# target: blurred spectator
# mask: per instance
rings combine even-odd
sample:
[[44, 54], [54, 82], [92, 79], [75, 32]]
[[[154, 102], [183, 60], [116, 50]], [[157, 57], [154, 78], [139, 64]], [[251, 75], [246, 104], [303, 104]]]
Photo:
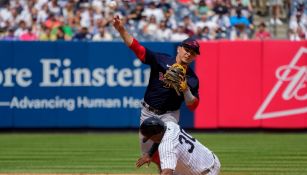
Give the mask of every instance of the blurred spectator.
[[171, 12], [173, 11], [168, 11], [164, 13], [164, 18], [166, 22], [166, 26], [171, 29], [176, 29], [177, 27], [177, 23], [175, 18], [174, 13]]
[[137, 21], [140, 21], [142, 18], [143, 8], [144, 10], [143, 5], [142, 3], [138, 3], [135, 7], [130, 13], [128, 16], [129, 19]]
[[159, 27], [155, 16], [153, 14], [149, 19], [148, 23], [145, 24], [142, 31], [143, 31], [144, 35], [154, 40], [156, 36], [156, 33]]
[[50, 0], [52, 1], [48, 2], [48, 8], [51, 13], [57, 16], [59, 16], [61, 13], [61, 9], [58, 4], [58, 1], [56, 0]]
[[18, 27], [15, 31], [14, 35], [19, 38], [20, 36], [27, 32], [27, 27], [25, 21], [21, 20], [19, 23]]
[[73, 36], [73, 40], [86, 41], [88, 41], [92, 39], [92, 35], [88, 32], [88, 28], [87, 27], [83, 27], [78, 31], [80, 32], [78, 32]]
[[70, 37], [72, 37], [78, 30], [79, 27], [80, 29], [80, 25], [77, 21], [76, 18], [68, 18], [68, 22], [63, 25], [66, 26], [67, 26], [71, 28], [71, 32]]
[[237, 24], [235, 27], [235, 30], [232, 30], [230, 35], [230, 39], [233, 40], [247, 40], [249, 39], [248, 34], [246, 28], [246, 26], [244, 24], [240, 23], [241, 24]]
[[131, 14], [132, 9], [131, 8], [130, 2], [128, 1], [122, 1], [122, 5], [118, 6], [118, 9], [117, 10], [124, 16], [129, 16], [127, 15]]
[[[217, 23], [215, 23], [212, 19], [214, 18], [209, 18], [208, 20], [207, 15], [203, 15], [200, 20], [196, 22], [195, 26], [196, 26], [198, 32], [203, 31], [203, 30], [206, 26], [207, 29], [208, 27], [209, 33], [213, 33], [211, 34], [215, 33], [216, 28], [218, 27]], [[214, 37], [210, 38], [213, 39], [213, 38]]]
[[195, 10], [194, 9], [195, 16], [200, 17], [203, 15], [207, 15], [208, 11], [210, 10], [207, 6], [205, 0], [200, 0]]
[[185, 33], [190, 36], [190, 37], [194, 35], [195, 29], [196, 28], [194, 23], [192, 21], [190, 17], [189, 16], [185, 16], [183, 19], [183, 24], [182, 24], [184, 27], [184, 33]]
[[265, 40], [266, 39], [270, 39], [271, 37], [271, 35], [269, 31], [267, 31], [266, 26], [267, 25], [263, 22], [262, 21], [259, 25], [259, 27], [255, 34], [255, 39]]
[[75, 14], [74, 10], [74, 6], [73, 2], [69, 1], [65, 4], [65, 5], [62, 10], [63, 18], [64, 16], [64, 21], [67, 22], [69, 18], [70, 19], [73, 18]]
[[281, 25], [283, 24], [280, 18], [281, 16], [281, 12], [283, 4], [282, 0], [269, 0], [269, 3], [272, 7], [272, 18], [270, 19], [270, 23], [273, 25]]
[[40, 33], [38, 37], [39, 37], [39, 40], [44, 41], [51, 41], [56, 40], [55, 35], [53, 38], [51, 34], [51, 29], [44, 26], [43, 26]]
[[152, 15], [155, 16], [157, 23], [161, 23], [159, 22], [162, 21], [164, 18], [162, 9], [158, 8], [157, 7], [155, 2], [150, 2], [148, 5], [148, 9], [147, 7], [144, 11], [144, 15], [148, 18], [150, 18]]
[[289, 24], [289, 39], [297, 41], [304, 40], [307, 38], [307, 16], [301, 12], [299, 11], [297, 11], [295, 16], [292, 16], [290, 21]]
[[24, 34], [20, 35], [20, 40], [25, 41], [34, 41], [38, 39], [38, 36], [33, 32], [32, 31], [32, 27], [28, 27], [26, 32]]
[[80, 10], [80, 24], [83, 28], [84, 27], [90, 28], [91, 26], [91, 18], [90, 14], [92, 10], [92, 8], [90, 8], [88, 3], [82, 3]]
[[192, 1], [192, 0], [183, 1], [177, 0], [178, 4], [177, 2], [176, 10], [177, 9], [175, 12], [175, 15], [177, 19], [182, 19], [184, 16], [191, 15], [191, 10], [195, 10], [195, 6], [192, 5], [194, 5]]
[[56, 31], [55, 37], [57, 41], [62, 41], [66, 40], [65, 37], [65, 33], [62, 27], [58, 27]]
[[160, 1], [157, 6], [157, 8], [162, 9], [163, 12], [172, 11], [172, 8], [169, 2], [169, 0], [160, 0]]
[[231, 17], [230, 20], [232, 28], [231, 34], [230, 35], [230, 39], [232, 40], [241, 39], [246, 40], [248, 39], [248, 35], [250, 28], [250, 23], [248, 19], [244, 16], [242, 16], [240, 8], [236, 10], [236, 15]]
[[11, 41], [15, 41], [19, 39], [14, 35], [14, 29], [10, 28], [12, 29], [9, 29], [5, 35], [0, 39], [2, 40]]
[[171, 35], [172, 35], [172, 30], [168, 28], [167, 29], [166, 21], [161, 21], [159, 25], [159, 27], [156, 33], [157, 40], [160, 41], [167, 41], [169, 40]]
[[27, 26], [31, 26], [32, 24], [32, 19], [31, 10], [33, 6], [33, 5], [32, 1], [29, 1], [28, 4], [23, 6], [20, 13], [17, 17], [17, 21], [19, 21], [23, 20], [26, 24]]
[[102, 27], [99, 29], [99, 33], [95, 34], [93, 37], [93, 41], [111, 41], [113, 38], [111, 34], [107, 31], [106, 31], [104, 27]]
[[232, 0], [232, 4], [234, 8], [235, 11], [240, 10], [242, 15], [243, 16], [247, 18], [252, 25], [253, 21], [253, 10], [250, 0]]
[[147, 17], [143, 12], [141, 16], [143, 17], [138, 21], [137, 27], [138, 31], [141, 31], [142, 32], [145, 25], [147, 25], [148, 21], [148, 18]]
[[213, 35], [210, 33], [212, 33], [209, 29], [209, 27], [205, 26], [202, 30], [202, 34], [200, 39], [203, 40], [210, 40], [214, 39]]
[[218, 40], [228, 39], [230, 37], [228, 36], [229, 34], [226, 29], [227, 28], [222, 27], [218, 27], [215, 32], [215, 38], [213, 39]]
[[296, 14], [297, 11], [303, 12], [303, 13], [307, 14], [307, 4], [306, 0], [291, 0], [290, 6], [291, 10], [290, 16], [294, 14]]
[[181, 41], [188, 38], [190, 36], [188, 35], [184, 32], [185, 29], [183, 25], [179, 25], [177, 29], [176, 28], [171, 36], [170, 40], [173, 41]]
[[64, 36], [65, 40], [71, 40], [73, 36], [73, 30], [72, 25], [66, 24], [63, 25], [59, 28], [63, 28], [62, 29], [64, 33]]
[[212, 21], [216, 27], [214, 30], [219, 28], [226, 32], [226, 36], [224, 37], [228, 37], [231, 29], [231, 24], [229, 16], [225, 13], [224, 14], [224, 10], [222, 11], [221, 11], [217, 13], [212, 17]]
[[180, 3], [182, 4], [186, 4], [193, 3], [191, 1], [193, 0], [176, 0]]
[[7, 21], [11, 21], [13, 17], [11, 11], [11, 10], [9, 5], [5, 5], [1, 10], [0, 8], [0, 29], [5, 30], [10, 26], [7, 26]]
[[236, 15], [230, 17], [230, 21], [232, 26], [234, 26], [238, 24], [242, 24], [246, 26], [247, 27], [251, 26], [250, 25], [250, 23], [248, 19], [244, 16], [242, 16], [242, 11], [239, 9], [236, 10]]
[[33, 6], [37, 9], [43, 9], [41, 8], [45, 5], [48, 5], [48, 0], [37, 0], [36, 4]]
[[205, 40], [205, 41], [213, 39], [212, 34], [211, 36], [209, 27], [205, 26], [203, 28], [199, 27], [198, 26], [196, 32], [193, 36], [193, 38], [197, 39], [198, 40]]
[[214, 6], [213, 10], [217, 16], [218, 15], [223, 16], [228, 14], [229, 12], [229, 10], [227, 6], [226, 6], [224, 1], [222, 0], [217, 0]]
[[104, 4], [103, 5], [103, 1], [99, 0], [92, 0], [92, 6], [97, 12], [98, 13], [102, 13]]
[[73, 31], [72, 33], [72, 28], [68, 25], [63, 25], [52, 29], [51, 32], [51, 40], [65, 40], [67, 41], [72, 39]]
[[50, 14], [46, 21], [45, 21], [44, 25], [49, 28], [51, 29], [56, 28], [60, 26], [61, 26], [61, 22], [59, 20], [54, 14]]
[[43, 23], [47, 20], [49, 15], [48, 14], [50, 13], [47, 3], [45, 5], [44, 3], [38, 12], [37, 17], [37, 23], [41, 24], [42, 23]]

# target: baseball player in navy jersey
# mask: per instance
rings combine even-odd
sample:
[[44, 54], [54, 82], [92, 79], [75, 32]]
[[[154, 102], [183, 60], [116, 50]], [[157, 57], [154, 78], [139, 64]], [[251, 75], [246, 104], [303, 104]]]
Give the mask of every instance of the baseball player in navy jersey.
[[[217, 156], [211, 151], [194, 138], [188, 134], [175, 123], [173, 122], [164, 122], [156, 117], [151, 117], [144, 120], [140, 127], [140, 133], [144, 136], [143, 141], [151, 140], [156, 143], [159, 143], [158, 151], [160, 156], [161, 166], [161, 175], [173, 175], [173, 173], [184, 175], [219, 175], [221, 165]], [[137, 162], [135, 166], [140, 167], [146, 163], [150, 163], [150, 159], [147, 155], [143, 155]]]
[[[177, 53], [176, 58], [166, 54], [154, 52], [143, 46], [134, 38], [128, 33], [119, 17], [115, 16], [113, 19], [113, 26], [119, 33], [124, 42], [135, 54], [142, 63], [150, 65], [151, 69], [149, 83], [147, 87], [142, 105], [140, 123], [141, 123], [147, 118], [154, 116], [159, 118], [164, 121], [170, 121], [178, 123], [179, 119], [179, 110], [182, 103], [184, 101], [188, 108], [193, 112], [198, 105], [199, 99], [198, 91], [199, 85], [197, 76], [189, 66], [190, 63], [193, 62], [196, 56], [200, 54], [198, 42], [193, 39], [189, 38], [183, 41], [177, 49]], [[175, 62], [185, 67], [186, 71], [186, 79], [181, 89], [181, 95], [178, 95], [173, 88], [165, 87], [162, 80], [164, 74]], [[145, 143], [141, 142], [142, 138], [140, 134], [140, 141], [143, 154], [149, 154], [153, 161], [159, 165], [159, 160], [157, 152], [157, 146], [159, 145], [149, 141]]]

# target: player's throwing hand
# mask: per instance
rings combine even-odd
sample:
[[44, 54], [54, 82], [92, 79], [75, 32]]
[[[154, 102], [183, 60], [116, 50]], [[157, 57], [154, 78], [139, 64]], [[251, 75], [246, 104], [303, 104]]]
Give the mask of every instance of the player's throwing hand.
[[123, 25], [118, 15], [116, 16], [114, 16], [113, 21], [113, 25], [115, 29], [119, 31], [121, 27], [122, 29]]
[[151, 161], [151, 156], [150, 158], [149, 154], [145, 153], [146, 154], [142, 154], [144, 155], [138, 159], [136, 163], [136, 167], [139, 168], [142, 166], [143, 166], [146, 162], [148, 167], [149, 166]]

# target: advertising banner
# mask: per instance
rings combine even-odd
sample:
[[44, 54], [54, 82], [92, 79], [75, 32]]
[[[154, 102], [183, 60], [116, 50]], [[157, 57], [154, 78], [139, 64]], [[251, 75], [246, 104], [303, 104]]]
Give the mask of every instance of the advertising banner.
[[217, 43], [202, 43], [202, 49], [204, 54], [196, 62], [196, 69], [199, 76], [201, 84], [200, 89], [201, 98], [200, 105], [195, 114], [195, 127], [198, 128], [307, 128], [307, 52], [306, 41], [301, 42], [281, 41], [239, 41], [233, 42], [225, 41], [221, 41]]
[[[0, 70], [0, 128], [37, 128], [136, 128], [139, 126], [140, 108], [140, 102], [142, 99], [149, 79], [150, 67], [141, 63], [127, 46], [121, 42], [110, 42], [106, 43], [96, 42], [0, 42], [0, 55], [1, 59]], [[173, 55], [176, 53], [176, 43], [145, 43], [143, 44], [152, 50], [167, 53]], [[183, 123], [188, 123], [185, 126], [193, 127], [193, 120], [192, 113], [188, 113], [184, 108], [185, 117], [182, 118]], [[186, 118], [191, 121], [185, 122]]]
[[12, 110], [8, 107], [10, 104], [8, 100], [9, 99], [13, 96], [14, 90], [13, 88], [5, 88], [5, 91], [3, 87], [6, 80], [6, 84], [10, 84], [9, 80], [8, 79], [10, 71], [9, 67], [11, 67], [14, 63], [13, 59], [12, 59], [14, 54], [13, 51], [12, 43], [9, 42], [7, 43], [0, 42], [0, 52], [1, 56], [0, 58], [1, 62], [0, 67], [0, 128], [11, 128], [13, 125], [13, 120], [12, 116], [14, 111]]
[[263, 84], [262, 88], [263, 94], [263, 100], [254, 118], [262, 121], [262, 126], [272, 128], [307, 128], [307, 51], [306, 42], [289, 42], [285, 41], [281, 42], [273, 41], [264, 42], [263, 49]]
[[200, 102], [198, 107], [195, 112], [194, 122], [195, 124], [195, 128], [217, 128], [218, 126], [218, 85], [218, 76], [219, 58], [219, 46], [219, 42], [203, 42], [199, 44], [201, 49], [200, 51], [202, 55], [196, 58], [195, 70], [197, 75], [199, 79], [199, 86]]
[[219, 83], [218, 90], [219, 94], [218, 98], [219, 102], [219, 127], [260, 127], [260, 121], [256, 121], [251, 117], [246, 116], [253, 116], [255, 112], [255, 108], [261, 100], [261, 86], [262, 88], [261, 79], [261, 44], [259, 41], [241, 42], [225, 42], [220, 45], [219, 68], [219, 77], [218, 79]]

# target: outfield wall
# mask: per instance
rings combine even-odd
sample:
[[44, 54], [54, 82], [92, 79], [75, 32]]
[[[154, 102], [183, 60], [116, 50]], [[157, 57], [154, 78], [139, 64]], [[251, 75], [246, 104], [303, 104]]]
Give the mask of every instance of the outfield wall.
[[[133, 53], [121, 42], [106, 42], [102, 43], [94, 42], [0, 42], [0, 128], [137, 128], [139, 124], [140, 102], [143, 96], [149, 76], [150, 68], [138, 61]], [[194, 114], [182, 107], [181, 126], [189, 128], [307, 128], [307, 42], [273, 41], [239, 41], [233, 42], [223, 41], [201, 43], [201, 54], [195, 63], [195, 69], [200, 79], [200, 105]], [[177, 43], [154, 43], [142, 43], [153, 50], [175, 55]]]

